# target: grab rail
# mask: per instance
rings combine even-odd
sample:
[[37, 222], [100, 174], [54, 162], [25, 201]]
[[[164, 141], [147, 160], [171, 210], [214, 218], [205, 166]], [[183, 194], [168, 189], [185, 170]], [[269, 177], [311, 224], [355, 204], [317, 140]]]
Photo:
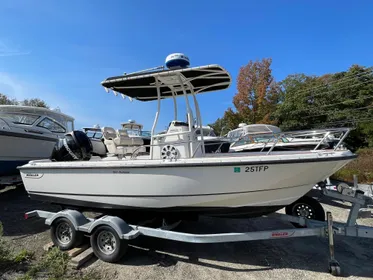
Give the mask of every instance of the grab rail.
[[[308, 136], [324, 135], [319, 141], [315, 141], [314, 146], [316, 147], [311, 150], [317, 150], [321, 145], [327, 141], [328, 136], [339, 133], [341, 133], [341, 135], [333, 140], [338, 140], [338, 142], [334, 147], [334, 151], [338, 149], [348, 135], [352, 128], [333, 128], [329, 129], [308, 130], [282, 132], [280, 133], [262, 132], [245, 133], [238, 139], [234, 139], [226, 137], [217, 137], [217, 139], [223, 139], [230, 143], [232, 147], [236, 143], [241, 140], [245, 137], [250, 136], [261, 136], [259, 135], [272, 136], [265, 142], [253, 142], [244, 144], [242, 145], [247, 145], [253, 143], [262, 143], [263, 145], [260, 152], [264, 152], [265, 148], [269, 147], [269, 150], [265, 153], [269, 156], [276, 146], [280, 141], [281, 138], [286, 138], [284, 139]], [[161, 146], [166, 143], [159, 143], [155, 144], [144, 145], [138, 146], [133, 152], [130, 159], [134, 159], [138, 156], [138, 152], [141, 148], [146, 147], [150, 147]], [[198, 146], [196, 148], [193, 152], [191, 157], [194, 157], [198, 149], [202, 145], [202, 141], [197, 139], [197, 140], [178, 141], [174, 144], [184, 144], [194, 142], [198, 142]], [[203, 141], [205, 146], [216, 145], [216, 143], [210, 143]], [[217, 149], [218, 151], [224, 143], [221, 143]], [[162, 137], [169, 136], [169, 134], [162, 134]], [[305, 142], [311, 139], [304, 139]], [[182, 135], [186, 132], [181, 132]], [[290, 142], [295, 139], [293, 139], [288, 141]], [[301, 144], [303, 141], [299, 141]], [[172, 142], [167, 144], [173, 144]]]
[[315, 148], [311, 150], [317, 150], [322, 144], [327, 142], [328, 136], [336, 134], [342, 134], [338, 137], [334, 138], [334, 140], [339, 140], [337, 144], [334, 147], [334, 151], [338, 149], [351, 130], [351, 128], [331, 128], [329, 129], [307, 130], [293, 131], [276, 133], [267, 131], [263, 132], [251, 132], [245, 133], [238, 138], [231, 138], [231, 147], [246, 137], [253, 138], [261, 135], [270, 136], [271, 138], [264, 142], [259, 142], [251, 140], [241, 145], [237, 145], [237, 147], [257, 143], [263, 143], [263, 146], [261, 150], [262, 153], [269, 143], [272, 144], [267, 154], [271, 153], [279, 142], [281, 138], [287, 139], [290, 144], [296, 138], [304, 141], [296, 141], [300, 143], [309, 141], [316, 138], [307, 138], [303, 139], [299, 137], [323, 135], [323, 136], [319, 141], [315, 141]]

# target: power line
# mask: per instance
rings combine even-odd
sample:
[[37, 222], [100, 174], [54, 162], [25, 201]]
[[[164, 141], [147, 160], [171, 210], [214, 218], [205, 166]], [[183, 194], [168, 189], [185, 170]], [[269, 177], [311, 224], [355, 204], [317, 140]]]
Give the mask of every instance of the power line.
[[[334, 103], [326, 105], [319, 106], [316, 108], [321, 108], [330, 107], [332, 106], [350, 102], [355, 101], [365, 100], [366, 99], [373, 98], [373, 94], [372, 96], [367, 96], [360, 98], [348, 100], [342, 101], [343, 102]], [[328, 95], [329, 94], [338, 90], [338, 91], [353, 87], [365, 84], [368, 82], [370, 82], [372, 81], [367, 81], [367, 82], [353, 85], [345, 88], [333, 90], [328, 92], [322, 93]], [[296, 110], [291, 111], [293, 112], [308, 112], [313, 110], [311, 109], [298, 109]], [[311, 103], [309, 106], [313, 106]]]
[[336, 121], [330, 122], [316, 123], [317, 127], [324, 127], [327, 125], [344, 125], [350, 123], [354, 125], [364, 123], [373, 121], [373, 117], [368, 117], [370, 118], [363, 118], [349, 119]]
[[[365, 109], [369, 109], [369, 108], [373, 109], [373, 105], [369, 105], [369, 106], [362, 107], [349, 109], [340, 110], [339, 112], [344, 113], [347, 111], [356, 111]], [[323, 114], [313, 115], [302, 117], [305, 118], [314, 118], [314, 117], [330, 115], [330, 113], [325, 113]], [[373, 99], [373, 96], [372, 97]]]
[[330, 94], [330, 93], [343, 90], [349, 88], [356, 86], [362, 85], [373, 82], [369, 80], [368, 81], [362, 82], [358, 82], [351, 85], [345, 86], [347, 87], [338, 88], [324, 92], [318, 93], [311, 96], [306, 96], [309, 97], [313, 97], [326, 94]]
[[316, 90], [320, 88], [326, 87], [334, 84], [335, 85], [337, 85], [341, 83], [345, 83], [347, 81], [353, 80], [357, 78], [361, 78], [362, 77], [371, 75], [373, 70], [373, 65], [372, 67], [366, 68], [363, 71], [363, 72], [358, 73], [351, 76], [347, 76], [329, 83], [315, 87], [299, 91], [296, 92], [297, 94], [308, 93]]

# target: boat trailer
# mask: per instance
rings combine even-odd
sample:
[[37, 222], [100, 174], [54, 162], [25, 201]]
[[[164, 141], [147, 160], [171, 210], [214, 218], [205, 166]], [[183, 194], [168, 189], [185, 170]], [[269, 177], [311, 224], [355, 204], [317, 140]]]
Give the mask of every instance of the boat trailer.
[[196, 234], [173, 231], [172, 226], [156, 228], [128, 224], [122, 219], [118, 217], [105, 215], [101, 217], [93, 219], [76, 210], [63, 210], [58, 213], [38, 210], [25, 213], [25, 218], [38, 217], [45, 219], [45, 224], [51, 226], [51, 237], [54, 244], [62, 250], [68, 250], [78, 246], [82, 243], [84, 235], [90, 235], [90, 244], [95, 255], [100, 259], [107, 262], [116, 262], [127, 252], [128, 241], [137, 238], [139, 235], [190, 243], [218, 243], [276, 239], [316, 236], [328, 238], [329, 252], [329, 272], [338, 277], [341, 273], [341, 268], [334, 254], [334, 235], [373, 238], [373, 227], [359, 226], [356, 222], [360, 209], [372, 203], [370, 197], [364, 196], [362, 191], [358, 190], [344, 194], [323, 188], [322, 193], [326, 196], [334, 199], [351, 202], [352, 206], [346, 223], [338, 223], [333, 221], [331, 212], [326, 212], [326, 221], [318, 221], [305, 218], [276, 213], [265, 216], [267, 218], [276, 218], [296, 224], [299, 228], [292, 228], [275, 230], [231, 233]]

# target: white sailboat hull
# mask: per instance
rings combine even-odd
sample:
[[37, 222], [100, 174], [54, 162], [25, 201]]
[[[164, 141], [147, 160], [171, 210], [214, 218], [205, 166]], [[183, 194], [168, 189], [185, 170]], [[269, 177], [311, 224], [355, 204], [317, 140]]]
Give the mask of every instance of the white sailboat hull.
[[71, 205], [113, 209], [148, 209], [165, 211], [180, 210], [208, 212], [210, 210], [231, 208], [244, 209], [249, 207], [258, 208], [281, 208], [295, 201], [307, 193], [316, 183], [325, 179], [355, 157], [349, 152], [337, 152], [321, 155], [315, 153], [261, 156], [260, 158], [250, 155], [243, 157], [223, 157], [219, 156], [206, 158], [188, 159], [172, 162], [141, 160], [70, 162], [59, 163], [45, 162], [39, 162], [31, 163], [21, 168], [21, 173], [25, 187], [31, 198], [64, 204]]

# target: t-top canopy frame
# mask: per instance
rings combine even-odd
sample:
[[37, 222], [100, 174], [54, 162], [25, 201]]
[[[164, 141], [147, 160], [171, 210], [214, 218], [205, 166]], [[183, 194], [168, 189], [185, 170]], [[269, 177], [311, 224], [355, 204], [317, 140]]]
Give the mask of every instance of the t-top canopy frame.
[[[124, 99], [127, 95], [131, 99], [133, 98], [142, 101], [147, 101], [158, 100], [157, 109], [151, 132], [151, 143], [150, 152], [151, 160], [153, 157], [153, 147], [154, 141], [158, 136], [154, 134], [159, 116], [161, 99], [170, 98], [172, 97], [174, 102], [174, 120], [177, 120], [177, 108], [176, 97], [180, 96], [184, 96], [186, 101], [188, 129], [188, 134], [193, 135], [198, 126], [202, 132], [202, 120], [196, 96], [199, 93], [222, 90], [228, 88], [231, 83], [231, 76], [225, 69], [218, 65], [208, 65], [197, 67], [173, 70], [143, 71], [126, 75], [109, 78], [101, 83], [108, 91], [112, 90], [116, 96], [119, 92]], [[189, 100], [187, 95], [192, 95], [195, 107], [196, 118], [194, 119]], [[203, 135], [201, 135], [200, 144], [203, 155], [205, 152]], [[189, 147], [191, 152], [193, 149], [193, 140], [190, 140]], [[190, 154], [194, 155], [196, 151], [194, 151]]]
[[[142, 101], [150, 101], [158, 99], [156, 79], [160, 82], [158, 84], [161, 98], [170, 98], [176, 96], [183, 95], [185, 89], [187, 94], [191, 94], [192, 90], [196, 93], [199, 93], [222, 90], [228, 88], [231, 83], [231, 76], [225, 69], [218, 65], [207, 65], [205, 66], [179, 69], [175, 70], [164, 70], [148, 72], [146, 73], [142, 72], [113, 77], [108, 78], [101, 83], [106, 89], [111, 90], [115, 93], [120, 93], [123, 97], [127, 96]], [[183, 84], [180, 84], [179, 76], [181, 79]]]

